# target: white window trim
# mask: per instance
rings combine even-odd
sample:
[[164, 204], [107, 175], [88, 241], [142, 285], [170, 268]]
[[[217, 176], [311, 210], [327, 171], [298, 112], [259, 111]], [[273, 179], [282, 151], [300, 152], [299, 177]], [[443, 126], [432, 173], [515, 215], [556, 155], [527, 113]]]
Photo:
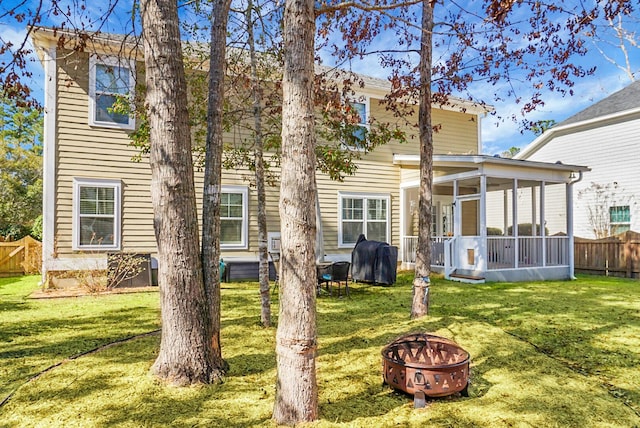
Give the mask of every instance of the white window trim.
[[[632, 220], [632, 211], [630, 205], [611, 205], [609, 208], [609, 233], [612, 234], [617, 227], [629, 227], [629, 230], [631, 230]], [[611, 208], [623, 208], [628, 206], [629, 212], [629, 221], [617, 222], [611, 221]]]
[[[122, 184], [121, 180], [98, 179], [86, 178], [73, 178], [73, 194], [72, 217], [72, 248], [74, 251], [93, 250], [121, 250], [121, 192]], [[79, 200], [80, 194], [80, 187], [106, 187], [114, 189], [114, 242], [110, 245], [80, 245], [80, 228], [79, 226], [80, 208]]]
[[237, 244], [224, 244], [220, 243], [220, 248], [226, 250], [247, 249], [248, 247], [249, 214], [248, 204], [249, 200], [249, 191], [247, 186], [240, 186], [224, 185], [220, 188], [222, 193], [241, 193], [243, 200], [243, 208], [241, 234], [241, 243]]
[[[343, 98], [343, 102], [348, 104], [359, 103], [365, 105], [365, 121], [357, 125], [363, 127], [370, 131], [370, 120], [371, 114], [370, 109], [371, 99], [370, 95], [359, 93], [357, 93], [351, 97], [347, 98]], [[364, 152], [364, 148], [347, 146], [345, 145], [344, 147], [349, 150], [361, 152]]]
[[90, 55], [89, 66], [89, 125], [91, 126], [120, 129], [131, 130], [135, 129], [135, 117], [129, 116], [128, 124], [122, 124], [106, 121], [95, 121], [96, 105], [96, 64], [102, 64], [110, 66], [128, 67], [129, 73], [129, 94], [133, 99], [135, 92], [135, 61], [111, 56], [102, 56], [99, 58], [95, 55]]
[[[338, 248], [354, 248], [356, 243], [343, 243], [343, 224], [342, 220], [343, 202], [345, 198], [366, 199], [382, 199], [386, 200], [387, 209], [386, 228], [386, 242], [391, 243], [391, 217], [392, 213], [391, 204], [391, 199], [390, 194], [386, 193], [347, 192], [338, 191], [338, 214], [337, 218], [338, 224]], [[365, 211], [363, 220], [364, 224], [363, 232], [366, 236], [366, 215], [367, 206], [366, 203], [362, 205]]]

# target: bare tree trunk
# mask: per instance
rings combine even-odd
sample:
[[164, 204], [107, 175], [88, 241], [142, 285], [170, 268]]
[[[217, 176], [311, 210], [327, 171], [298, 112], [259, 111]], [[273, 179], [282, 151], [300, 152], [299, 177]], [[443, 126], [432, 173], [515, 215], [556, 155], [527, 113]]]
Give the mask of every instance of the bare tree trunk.
[[154, 212], [154, 224], [159, 256], [159, 278], [162, 320], [162, 334], [159, 354], [152, 368], [153, 372], [161, 378], [177, 385], [211, 382], [214, 359], [210, 344], [211, 332], [211, 314], [208, 300], [203, 286], [202, 269], [198, 245], [198, 230], [186, 88], [176, 0], [142, 0], [140, 6], [143, 30], [147, 93], [146, 98], [150, 128], [150, 162], [152, 173], [151, 194]]
[[273, 417], [280, 424], [291, 424], [316, 420], [318, 413], [318, 396], [315, 365], [317, 345], [316, 317], [315, 220], [315, 141], [313, 100], [315, 16], [313, 0], [287, 0], [285, 4], [284, 21], [284, 52], [282, 147], [282, 166], [280, 200], [281, 238], [281, 297], [278, 326], [276, 338], [277, 372], [276, 396]]
[[249, 0], [247, 6], [247, 25], [249, 50], [250, 54], [254, 121], [254, 145], [255, 171], [258, 211], [257, 215], [258, 231], [259, 275], [259, 285], [261, 300], [261, 322], [264, 327], [271, 327], [271, 312], [269, 272], [269, 260], [268, 256], [266, 198], [264, 160], [263, 153], [262, 115], [260, 82], [257, 73], [257, 63], [255, 51], [255, 43], [253, 27], [253, 1]]
[[225, 375], [226, 364], [222, 356], [220, 337], [221, 321], [221, 302], [219, 268], [220, 250], [220, 222], [221, 180], [223, 143], [222, 139], [223, 133], [222, 123], [223, 117], [224, 81], [226, 69], [226, 46], [227, 24], [230, 0], [213, 0], [212, 5], [209, 78], [207, 121], [207, 129], [203, 197], [202, 246], [202, 258], [204, 285], [208, 303], [211, 309], [211, 339], [210, 346], [212, 350], [215, 370], [213, 374], [216, 381], [220, 379]]
[[419, 200], [419, 220], [418, 243], [416, 256], [415, 275], [413, 283], [413, 296], [411, 314], [411, 318], [417, 318], [428, 314], [429, 306], [429, 280], [431, 259], [432, 183], [433, 133], [431, 119], [431, 77], [432, 55], [433, 2], [424, 0], [422, 11], [422, 31], [419, 69], [420, 75], [419, 128], [420, 138], [420, 177]]

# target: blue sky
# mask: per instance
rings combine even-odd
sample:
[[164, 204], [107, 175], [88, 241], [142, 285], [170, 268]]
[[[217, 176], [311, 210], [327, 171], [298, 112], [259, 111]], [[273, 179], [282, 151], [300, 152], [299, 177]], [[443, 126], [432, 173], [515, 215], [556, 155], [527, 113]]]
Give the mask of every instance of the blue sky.
[[[606, 60], [602, 53], [597, 51], [595, 42], [587, 55], [576, 59], [580, 64], [597, 67], [594, 75], [578, 79], [573, 89], [574, 96], [546, 92], [543, 98], [545, 105], [527, 116], [530, 120], [553, 120], [560, 122], [583, 109], [631, 83], [629, 76], [615, 65]], [[527, 131], [521, 133], [518, 125], [509, 119], [499, 120], [491, 114], [482, 120], [482, 129], [483, 151], [486, 155], [499, 153], [513, 146], [523, 147], [536, 138], [534, 134]], [[508, 117], [513, 113], [519, 112], [521, 108], [512, 98], [505, 97], [499, 102], [493, 101], [493, 93], [501, 90], [500, 85], [492, 86], [485, 83], [479, 83], [472, 86], [471, 91], [476, 99], [482, 99], [494, 106], [498, 117]], [[0, 24], [0, 37], [4, 41], [20, 42], [24, 37], [25, 31], [24, 26], [17, 25], [13, 20], [1, 19]], [[377, 77], [385, 78], [388, 72], [381, 70], [376, 57], [368, 57], [361, 61], [352, 63], [352, 70]], [[33, 77], [28, 83], [37, 98], [42, 101], [44, 84], [41, 65], [34, 59], [30, 66], [34, 72]], [[625, 63], [616, 39], [611, 38], [608, 45], [601, 43], [600, 47], [619, 64]], [[640, 48], [627, 45], [632, 69], [640, 79]], [[640, 42], [640, 22], [631, 21], [624, 24], [626, 29], [637, 31], [639, 35], [634, 35], [636, 42]], [[105, 31], [118, 32], [118, 23], [116, 19], [106, 25]], [[104, 6], [87, 11], [87, 16], [97, 16], [101, 14]], [[17, 0], [3, 0], [0, 6], [0, 13], [9, 6]], [[392, 34], [378, 43], [394, 43]], [[123, 15], [127, 13], [126, 5], [130, 2], [121, 2]], [[526, 84], [519, 91], [526, 91]], [[326, 62], [331, 62], [329, 57]]]

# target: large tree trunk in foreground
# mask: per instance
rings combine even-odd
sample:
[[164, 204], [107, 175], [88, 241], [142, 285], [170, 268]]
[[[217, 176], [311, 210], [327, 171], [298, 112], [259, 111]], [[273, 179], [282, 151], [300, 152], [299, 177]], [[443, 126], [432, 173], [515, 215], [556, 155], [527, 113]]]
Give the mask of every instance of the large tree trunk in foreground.
[[198, 232], [186, 89], [176, 4], [176, 0], [143, 0], [140, 4], [143, 29], [147, 92], [146, 97], [150, 127], [150, 163], [152, 172], [151, 195], [153, 204], [155, 233], [158, 247], [160, 296], [162, 319], [162, 334], [159, 354], [152, 368], [153, 372], [161, 378], [177, 385], [185, 385], [210, 381], [214, 364], [211, 343], [211, 313], [204, 288], [198, 243]]
[[271, 327], [271, 310], [269, 272], [267, 216], [266, 209], [266, 194], [264, 148], [262, 130], [262, 94], [257, 69], [257, 61], [255, 49], [255, 38], [253, 28], [253, 1], [249, 0], [247, 6], [247, 29], [251, 68], [251, 75], [253, 102], [254, 130], [254, 149], [257, 202], [258, 244], [259, 262], [259, 287], [261, 299], [261, 322], [264, 327]]
[[276, 397], [273, 417], [279, 424], [290, 424], [315, 420], [318, 414], [318, 396], [316, 380], [315, 361], [317, 345], [316, 319], [315, 218], [315, 144], [313, 98], [315, 17], [313, 0], [286, 0], [284, 22], [284, 44], [285, 58], [283, 82], [282, 165], [280, 201], [281, 237], [281, 299], [276, 339], [277, 369]]
[[423, 1], [422, 20], [421, 54], [419, 63], [420, 81], [419, 123], [420, 145], [420, 177], [419, 200], [419, 220], [418, 243], [416, 255], [415, 276], [413, 282], [413, 297], [411, 313], [411, 318], [417, 318], [428, 314], [429, 306], [429, 280], [431, 259], [432, 183], [433, 133], [431, 119], [431, 77], [432, 55], [433, 8], [431, 1]]
[[221, 323], [221, 301], [219, 267], [220, 251], [220, 228], [221, 176], [223, 143], [222, 139], [223, 129], [222, 123], [223, 117], [224, 82], [226, 67], [226, 36], [227, 22], [230, 0], [214, 0], [212, 6], [209, 78], [205, 162], [203, 196], [202, 245], [202, 259], [204, 286], [208, 304], [211, 312], [211, 345], [214, 365], [212, 376], [216, 379], [221, 379], [225, 372], [226, 364], [222, 356], [220, 337]]

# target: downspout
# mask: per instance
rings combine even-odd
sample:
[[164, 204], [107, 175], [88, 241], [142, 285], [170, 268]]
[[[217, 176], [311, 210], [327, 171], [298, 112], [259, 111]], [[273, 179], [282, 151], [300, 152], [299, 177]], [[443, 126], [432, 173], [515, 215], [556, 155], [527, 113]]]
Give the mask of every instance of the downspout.
[[575, 261], [574, 260], [574, 240], [573, 227], [574, 223], [573, 218], [573, 185], [581, 181], [583, 177], [583, 171], [578, 171], [579, 177], [574, 180], [567, 183], [567, 193], [566, 197], [567, 211], [567, 232], [569, 240], [568, 244], [569, 270], [569, 277], [574, 280], [576, 279], [574, 272]]

